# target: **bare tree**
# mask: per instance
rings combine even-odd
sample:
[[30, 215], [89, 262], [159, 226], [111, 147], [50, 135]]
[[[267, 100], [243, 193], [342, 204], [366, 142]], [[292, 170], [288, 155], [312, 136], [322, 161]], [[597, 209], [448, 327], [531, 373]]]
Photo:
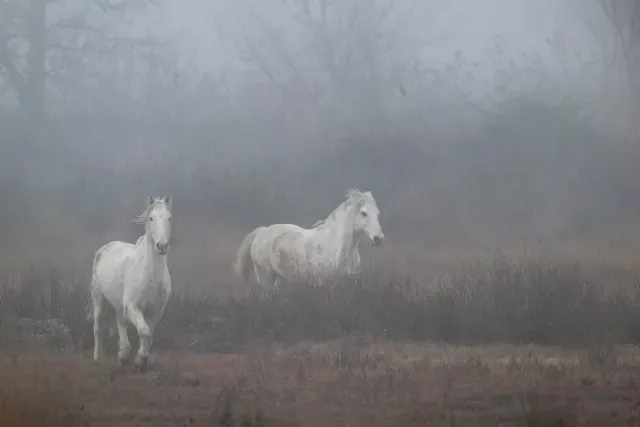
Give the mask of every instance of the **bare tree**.
[[629, 100], [633, 117], [637, 118], [640, 113], [640, 4], [635, 0], [598, 0], [602, 10], [607, 18], [613, 29], [615, 50], [613, 57], [613, 62], [621, 66], [624, 73], [625, 82], [628, 87]]
[[[88, 20], [90, 8], [104, 17], [115, 16], [121, 17], [140, 9], [150, 2], [139, 0], [131, 2], [118, 2], [106, 0], [97, 0], [83, 7], [67, 4], [61, 0], [6, 0], [0, 6], [0, 79], [3, 90], [13, 92], [32, 130], [40, 130], [47, 116], [47, 84], [50, 78], [78, 78], [82, 70], [88, 70], [87, 65], [90, 61], [121, 48], [155, 47], [159, 42], [145, 38], [120, 37], [112, 26], [97, 24]], [[59, 16], [52, 18], [51, 11], [55, 6]]]
[[284, 26], [271, 22], [268, 15], [251, 4], [243, 3], [254, 26], [244, 32], [244, 42], [241, 50], [244, 59], [256, 66], [264, 73], [265, 77], [283, 92], [286, 98], [307, 98], [318, 104], [342, 105], [351, 111], [356, 101], [360, 108], [375, 108], [380, 105], [380, 97], [397, 90], [398, 55], [403, 53], [401, 30], [393, 20], [392, 15], [396, 6], [393, 0], [339, 2], [331, 0], [283, 0], [276, 12], [272, 7], [270, 12], [278, 19], [286, 19], [290, 25]]

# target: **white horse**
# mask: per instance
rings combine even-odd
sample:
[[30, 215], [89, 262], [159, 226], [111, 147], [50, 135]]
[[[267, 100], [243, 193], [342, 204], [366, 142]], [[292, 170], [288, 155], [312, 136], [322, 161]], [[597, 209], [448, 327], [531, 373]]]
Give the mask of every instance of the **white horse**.
[[134, 325], [140, 338], [140, 346], [134, 365], [142, 371], [146, 371], [148, 358], [154, 330], [164, 312], [166, 304], [171, 293], [171, 281], [167, 263], [167, 258], [171, 237], [171, 197], [155, 198], [150, 195], [144, 212], [133, 221], [145, 225], [145, 234], [139, 238], [135, 245], [120, 241], [113, 241], [101, 247], [94, 256], [92, 274], [90, 314], [93, 313], [94, 349], [94, 360], [98, 361], [103, 355], [101, 336], [103, 307], [105, 300], [115, 309], [117, 330], [119, 337], [119, 348], [118, 357], [121, 366], [127, 364], [131, 347], [127, 333], [128, 321]]
[[275, 224], [267, 227], [261, 226], [246, 235], [238, 251], [235, 269], [237, 275], [248, 281], [252, 266], [258, 283], [266, 287], [278, 287], [284, 280], [291, 281], [307, 279], [311, 277], [321, 280], [331, 275], [356, 274], [360, 269], [360, 258], [358, 247], [361, 237], [365, 235], [374, 246], [381, 246], [385, 240], [379, 221], [380, 212], [371, 192], [362, 192], [356, 189], [351, 189], [346, 191], [346, 200], [337, 207], [326, 219], [316, 222], [313, 229], [307, 229], [291, 224]]

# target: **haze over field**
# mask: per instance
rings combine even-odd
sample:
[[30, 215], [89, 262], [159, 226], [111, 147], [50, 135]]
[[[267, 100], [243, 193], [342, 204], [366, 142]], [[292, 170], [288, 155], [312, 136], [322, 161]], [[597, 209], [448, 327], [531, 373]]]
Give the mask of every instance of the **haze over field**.
[[184, 241], [192, 228], [247, 230], [257, 224], [288, 222], [310, 225], [337, 206], [347, 186], [372, 190], [379, 201], [391, 241], [431, 246], [486, 242], [594, 239], [618, 242], [635, 238], [640, 208], [637, 105], [635, 32], [628, 29], [623, 1], [612, 12], [610, 3], [566, 1], [423, 2], [298, 0], [266, 2], [193, 0], [178, 2], [48, 2], [12, 0], [1, 4], [0, 43], [0, 78], [2, 93], [1, 191], [5, 201], [1, 214], [5, 241], [17, 239], [34, 242], [61, 239], [72, 241], [116, 235], [132, 239], [139, 231], [128, 224], [149, 192], [173, 193], [181, 224], [176, 236]]

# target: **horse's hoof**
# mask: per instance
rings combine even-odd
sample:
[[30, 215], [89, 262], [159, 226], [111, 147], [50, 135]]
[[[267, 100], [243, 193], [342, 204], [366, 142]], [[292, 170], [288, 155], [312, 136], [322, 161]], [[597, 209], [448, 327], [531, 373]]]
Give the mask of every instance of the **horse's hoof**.
[[144, 357], [140, 357], [136, 359], [135, 366], [136, 370], [137, 370], [142, 373], [143, 373], [147, 372], [148, 368], [148, 358], [149, 357], [145, 356]]
[[118, 366], [122, 368], [123, 367], [125, 367], [130, 364], [130, 361], [128, 357], [123, 357], [125, 358], [118, 358]]

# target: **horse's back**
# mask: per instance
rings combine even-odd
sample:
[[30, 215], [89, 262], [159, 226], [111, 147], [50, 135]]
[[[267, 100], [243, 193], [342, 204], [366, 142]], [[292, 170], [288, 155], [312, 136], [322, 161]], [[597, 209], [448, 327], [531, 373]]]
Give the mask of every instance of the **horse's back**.
[[314, 231], [306, 229], [294, 224], [274, 224], [264, 228], [257, 234], [253, 244], [253, 250], [257, 252], [271, 252], [277, 250], [277, 248], [283, 244], [287, 244], [289, 245], [298, 240], [310, 236]]
[[273, 224], [273, 225], [266, 227], [261, 233], [271, 234], [276, 235], [290, 235], [296, 238], [303, 237], [307, 237], [313, 234], [316, 231], [312, 229], [307, 229], [297, 225], [293, 224]]
[[127, 242], [121, 241], [112, 241], [99, 248], [94, 257], [94, 266], [95, 266], [106, 260], [114, 261], [126, 259], [130, 254], [135, 245]]
[[315, 230], [306, 229], [294, 224], [274, 224], [261, 230], [256, 237], [252, 245], [252, 257], [257, 265], [275, 270], [281, 277], [288, 277], [297, 272], [299, 264], [307, 259], [305, 248], [305, 243], [315, 232]]

